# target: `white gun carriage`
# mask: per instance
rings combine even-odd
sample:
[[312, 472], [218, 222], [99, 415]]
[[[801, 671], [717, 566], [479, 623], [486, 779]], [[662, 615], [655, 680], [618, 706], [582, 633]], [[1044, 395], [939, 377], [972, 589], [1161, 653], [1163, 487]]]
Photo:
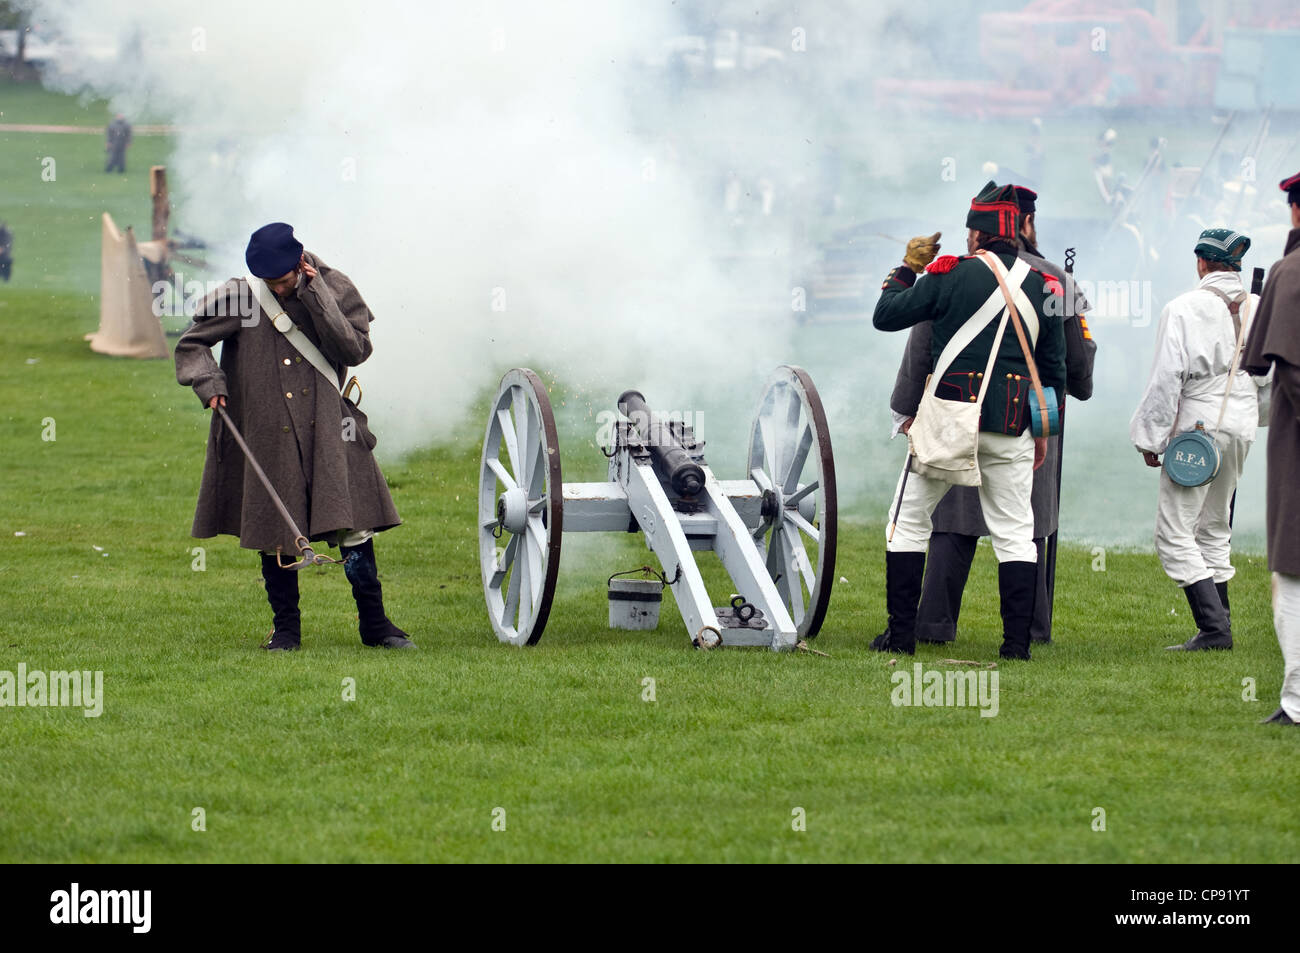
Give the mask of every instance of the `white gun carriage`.
[[[657, 415], [638, 391], [626, 391], [619, 399], [606, 482], [563, 483], [556, 423], [545, 386], [537, 374], [523, 367], [505, 374], [490, 410], [481, 460], [478, 517], [482, 578], [490, 623], [499, 640], [517, 645], [536, 645], [545, 628], [556, 586], [564, 532], [640, 532], [663, 568], [659, 578], [673, 594], [689, 638], [697, 647], [757, 646], [789, 651], [817, 634], [825, 618], [834, 579], [836, 536], [836, 488], [830, 438], [822, 402], [808, 373], [785, 364], [768, 379], [751, 427], [745, 479], [718, 481], [705, 461], [702, 444], [686, 422]], [[727, 606], [715, 606], [693, 553], [714, 551], [733, 584]]]

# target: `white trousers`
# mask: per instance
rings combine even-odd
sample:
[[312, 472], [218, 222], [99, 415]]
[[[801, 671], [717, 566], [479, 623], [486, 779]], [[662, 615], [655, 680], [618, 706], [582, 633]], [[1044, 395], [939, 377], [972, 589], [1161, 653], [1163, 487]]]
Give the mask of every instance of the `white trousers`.
[[1155, 533], [1155, 546], [1163, 568], [1178, 586], [1184, 587], [1210, 577], [1216, 583], [1228, 582], [1236, 572], [1230, 562], [1230, 507], [1237, 483], [1252, 442], [1235, 438], [1220, 437], [1217, 441], [1221, 454], [1220, 471], [1213, 481], [1199, 487], [1184, 487], [1174, 483], [1162, 469], [1161, 473]]
[[1284, 670], [1280, 704], [1289, 717], [1294, 721], [1300, 722], [1300, 576], [1273, 573], [1273, 607], [1275, 628], [1283, 656]]
[[[1032, 435], [1027, 430], [1019, 436], [983, 432], [979, 434], [978, 457], [982, 479], [978, 492], [985, 521], [989, 529], [993, 547], [998, 562], [1020, 561], [1037, 562], [1037, 550], [1033, 540], [1032, 494], [1034, 446]], [[913, 472], [900, 479], [887, 518], [893, 525], [892, 540], [887, 526], [887, 550], [891, 552], [926, 552], [932, 529], [931, 514], [952, 485]]]

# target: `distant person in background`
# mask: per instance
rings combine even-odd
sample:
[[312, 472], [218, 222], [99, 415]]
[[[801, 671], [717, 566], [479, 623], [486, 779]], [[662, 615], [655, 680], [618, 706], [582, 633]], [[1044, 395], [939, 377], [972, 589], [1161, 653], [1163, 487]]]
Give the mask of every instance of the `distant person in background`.
[[12, 233], [8, 228], [6, 222], [0, 221], [0, 278], [6, 282], [10, 280], [12, 268]]
[[1258, 375], [1273, 371], [1267, 452], [1267, 497], [1266, 504], [1268, 567], [1273, 572], [1273, 607], [1275, 628], [1283, 656], [1284, 669], [1279, 708], [1263, 723], [1300, 724], [1300, 483], [1296, 480], [1300, 469], [1300, 250], [1300, 172], [1279, 184], [1288, 196], [1291, 225], [1282, 260], [1272, 267], [1261, 296], [1258, 314], [1246, 345], [1243, 361], [1246, 371]]
[[[1160, 458], [1173, 437], [1204, 421], [1222, 455], [1219, 471], [1211, 482], [1195, 487], [1181, 486], [1161, 471], [1154, 545], [1164, 570], [1185, 592], [1198, 632], [1174, 650], [1232, 649], [1228, 586], [1236, 571], [1230, 562], [1231, 506], [1238, 479], [1255, 436], [1258, 420], [1259, 383], [1239, 366], [1220, 428], [1215, 433], [1237, 345], [1241, 306], [1248, 298], [1240, 276], [1242, 258], [1251, 245], [1248, 237], [1223, 227], [1203, 231], [1194, 249], [1199, 285], [1174, 299], [1163, 309], [1157, 333], [1155, 356], [1147, 388], [1131, 420], [1129, 435], [1150, 468], [1161, 468]], [[1255, 301], [1249, 309], [1253, 321]]]
[[107, 159], [105, 172], [125, 173], [125, 163], [126, 151], [132, 140], [132, 127], [123, 114], [118, 113], [108, 126], [106, 132], [106, 147]]
[[[915, 628], [917, 641], [942, 643], [955, 641], [962, 599], [979, 538], [989, 535], [976, 487], [953, 486], [932, 513], [932, 532]], [[1096, 348], [1083, 314], [1091, 307], [1070, 275], [1038, 254], [1036, 220], [1036, 192], [1022, 186], [1014, 187], [1021, 214], [1018, 255], [1033, 268], [1060, 281], [1065, 296], [1050, 299], [1065, 303], [1063, 321], [1066, 357], [1066, 396], [1085, 401], [1093, 395], [1092, 379]], [[1045, 463], [1034, 472], [1031, 498], [1034, 521], [1034, 540], [1038, 555], [1035, 607], [1030, 630], [1032, 642], [1050, 643], [1055, 573], [1055, 537], [1058, 523], [1061, 458], [1059, 434], [1048, 439]], [[923, 322], [912, 327], [890, 401], [895, 433], [907, 432], [916, 413], [931, 366], [931, 322]]]
[[1113, 129], [1107, 129], [1098, 139], [1098, 150], [1093, 159], [1093, 169], [1094, 177], [1100, 196], [1108, 206], [1115, 203], [1115, 194], [1116, 176], [1112, 156], [1118, 133]]
[[1043, 126], [1041, 118], [1035, 117], [1031, 123], [1028, 143], [1026, 153], [1026, 173], [1030, 183], [1039, 183], [1043, 182], [1045, 159], [1045, 152], [1042, 140], [1042, 134]]

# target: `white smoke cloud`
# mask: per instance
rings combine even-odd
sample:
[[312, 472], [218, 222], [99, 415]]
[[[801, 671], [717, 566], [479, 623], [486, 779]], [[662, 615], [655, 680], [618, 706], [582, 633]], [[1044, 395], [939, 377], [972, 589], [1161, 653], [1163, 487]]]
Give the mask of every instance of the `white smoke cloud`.
[[[900, 442], [886, 443], [888, 397], [905, 336], [794, 323], [789, 298], [831, 226], [873, 220], [852, 246], [869, 274], [882, 275], [901, 249], [891, 238], [943, 229], [944, 253], [963, 250], [965, 204], [984, 182], [983, 163], [1000, 162], [999, 182], [1025, 173], [1028, 120], [962, 122], [953, 135], [945, 117], [873, 92], [878, 81], [986, 80], [977, 25], [982, 10], [1023, 8], [1017, 0], [932, 7], [901, 2], [599, 2], [437, 4], [138, 0], [127, 6], [83, 0], [25, 0], [44, 27], [74, 40], [57, 83], [72, 91], [89, 86], [128, 114], [161, 115], [178, 126], [171, 166], [175, 225], [214, 242], [214, 277], [242, 274], [246, 235], [269, 220], [290, 221], [311, 250], [352, 277], [376, 314], [374, 356], [359, 370], [382, 453], [391, 455], [462, 432], [471, 406], [509, 367], [525, 364], [563, 380], [587, 406], [561, 412], [590, 420], [625, 387], [640, 387], [655, 406], [705, 412], [710, 461], [721, 478], [735, 476], [760, 380], [779, 362], [799, 360], [812, 370], [828, 410], [840, 477], [842, 513], [882, 518], [904, 454]], [[1061, 527], [1070, 537], [1149, 544], [1155, 484], [1127, 442], [1127, 421], [1144, 385], [1161, 298], [1147, 324], [1098, 322], [1097, 391], [1092, 403], [1072, 404]], [[1097, 251], [1099, 228], [1077, 234], [1064, 217], [1110, 214], [1096, 204], [1089, 159], [1098, 132], [1117, 120], [1076, 111], [1042, 117], [1049, 150], [1039, 217], [1044, 253], [1058, 260], [1065, 245], [1079, 245], [1080, 278], [1130, 280], [1136, 253]], [[705, 37], [704, 67], [690, 79], [642, 62], [682, 33]], [[1183, 139], [1182, 162], [1200, 163], [1216, 133], [1205, 119], [1150, 118], [1150, 131]], [[1238, 538], [1258, 543], [1262, 524], [1262, 452], [1248, 466], [1237, 511]], [[1170, 236], [1167, 257], [1188, 254], [1193, 235]], [[775, 214], [759, 213], [766, 182], [774, 187]], [[1260, 244], [1246, 265], [1266, 263], [1277, 252]], [[724, 54], [735, 59], [727, 74], [706, 62]], [[725, 30], [736, 30], [735, 45], [716, 44]], [[90, 54], [117, 43], [119, 58]]]
[[[715, 387], [750, 380], [754, 367], [769, 368], [782, 343], [780, 323], [759, 334], [760, 318], [727, 309], [736, 290], [712, 264], [714, 231], [688, 180], [633, 131], [627, 96], [628, 69], [653, 41], [674, 31], [672, 6], [651, 4], [529, 3], [464, 4], [197, 2], [142, 0], [127, 7], [84, 0], [51, 0], [36, 7], [44, 25], [71, 40], [58, 83], [68, 90], [89, 86], [123, 111], [161, 113], [178, 126], [172, 178], [176, 225], [215, 244], [209, 260], [218, 276], [243, 274], [247, 234], [266, 221], [289, 221], [308, 248], [352, 277], [375, 313], [375, 355], [359, 371], [389, 454], [447, 437], [505, 368], [524, 363], [585, 385], [654, 386], [683, 402], [701, 396], [681, 389], [693, 376]], [[78, 37], [114, 37], [123, 51], [118, 58], [77, 57]], [[719, 366], [710, 356], [725, 350], [733, 359]]]

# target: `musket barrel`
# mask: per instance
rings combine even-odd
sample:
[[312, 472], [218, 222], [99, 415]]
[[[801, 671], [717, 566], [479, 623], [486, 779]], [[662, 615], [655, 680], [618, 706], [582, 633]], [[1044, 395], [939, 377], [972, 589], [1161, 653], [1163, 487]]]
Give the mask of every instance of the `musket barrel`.
[[696, 463], [674, 435], [668, 423], [653, 412], [640, 392], [635, 390], [627, 390], [618, 398], [618, 409], [632, 424], [642, 436], [662, 474], [679, 496], [694, 497], [703, 490], [705, 482], [703, 467]]

